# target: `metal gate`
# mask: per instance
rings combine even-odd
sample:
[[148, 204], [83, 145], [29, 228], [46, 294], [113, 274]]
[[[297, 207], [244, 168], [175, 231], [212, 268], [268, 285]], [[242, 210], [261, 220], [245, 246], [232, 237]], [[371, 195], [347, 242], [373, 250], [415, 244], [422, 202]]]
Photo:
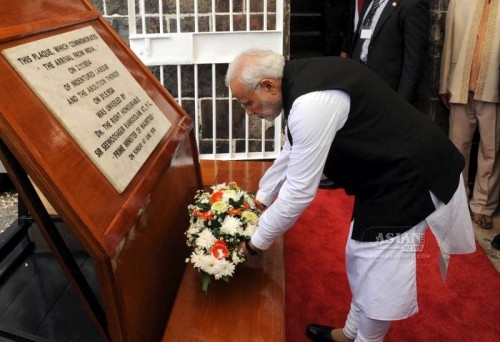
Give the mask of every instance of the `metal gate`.
[[270, 49], [279, 53], [283, 53], [283, 0], [128, 0], [129, 30], [130, 47], [152, 71], [183, 108], [193, 117], [200, 159], [262, 159], [275, 158], [281, 149], [282, 125], [281, 116], [271, 123], [261, 119], [247, 116], [224, 84], [224, 79], [228, 63], [240, 52], [248, 48], [255, 47]]

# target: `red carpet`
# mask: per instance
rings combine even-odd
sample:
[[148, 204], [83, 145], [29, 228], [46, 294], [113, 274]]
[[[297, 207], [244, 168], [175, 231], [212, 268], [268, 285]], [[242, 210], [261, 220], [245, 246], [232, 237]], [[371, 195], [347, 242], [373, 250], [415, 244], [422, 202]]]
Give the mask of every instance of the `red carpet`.
[[[343, 326], [349, 308], [351, 297], [345, 270], [345, 244], [348, 233], [353, 199], [340, 190], [319, 190], [315, 200], [295, 225], [285, 234], [285, 253], [287, 341], [292, 342], [310, 341], [304, 335], [305, 328], [309, 322], [338, 326]], [[452, 256], [446, 282], [442, 282], [436, 259], [438, 254], [437, 244], [428, 229], [424, 251], [419, 254], [417, 277], [418, 291], [419, 313], [408, 319], [394, 322], [391, 327], [385, 341], [413, 341], [417, 342], [440, 341], [500, 341], [500, 276], [479, 246], [474, 254]]]

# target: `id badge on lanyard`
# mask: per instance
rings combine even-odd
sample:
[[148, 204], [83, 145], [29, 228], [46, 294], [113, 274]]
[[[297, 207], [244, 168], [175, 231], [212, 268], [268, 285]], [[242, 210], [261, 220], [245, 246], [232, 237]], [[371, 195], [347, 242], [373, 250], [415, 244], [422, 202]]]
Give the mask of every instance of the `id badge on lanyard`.
[[371, 39], [373, 32], [373, 30], [371, 29], [362, 29], [361, 31], [360, 38], [363, 39]]

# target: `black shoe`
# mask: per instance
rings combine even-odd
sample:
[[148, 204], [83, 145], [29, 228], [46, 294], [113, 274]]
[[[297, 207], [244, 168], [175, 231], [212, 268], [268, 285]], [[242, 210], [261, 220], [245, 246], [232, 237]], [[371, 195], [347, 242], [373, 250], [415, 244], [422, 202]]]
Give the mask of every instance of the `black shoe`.
[[497, 234], [493, 239], [491, 242], [491, 246], [496, 249], [499, 250], [500, 250], [500, 234]]
[[321, 189], [335, 189], [340, 188], [339, 186], [329, 179], [325, 178], [320, 180], [319, 185], [318, 187]]
[[306, 336], [309, 337], [312, 341], [319, 342], [334, 342], [333, 337], [332, 339], [331, 333], [334, 328], [335, 327], [313, 324], [309, 324], [307, 327], [306, 332]]

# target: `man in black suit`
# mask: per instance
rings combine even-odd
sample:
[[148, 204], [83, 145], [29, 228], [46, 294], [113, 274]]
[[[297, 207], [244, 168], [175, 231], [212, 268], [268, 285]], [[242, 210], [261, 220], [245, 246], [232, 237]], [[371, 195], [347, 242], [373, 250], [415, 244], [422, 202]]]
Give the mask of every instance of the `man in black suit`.
[[[418, 85], [425, 64], [429, 41], [429, 27], [430, 23], [429, 0], [365, 0], [358, 25], [353, 33], [350, 49], [350, 58], [358, 60], [365, 64], [410, 103], [415, 103], [417, 96]], [[378, 6], [370, 23], [366, 23], [373, 6]], [[357, 0], [351, 0], [351, 19], [354, 20], [354, 5]]]
[[[406, 101], [415, 105], [418, 99], [418, 87], [426, 62], [426, 56], [428, 48], [429, 22], [430, 24], [429, 0], [364, 0], [360, 9], [360, 0], [351, 0], [349, 4], [348, 22], [345, 26], [347, 30], [347, 40], [351, 44], [343, 44], [343, 48], [349, 50], [349, 57], [366, 65], [380, 77]], [[333, 181], [324, 176], [319, 183], [319, 188], [325, 189], [338, 187]]]
[[[369, 69], [352, 60], [338, 57], [299, 59], [285, 62], [283, 56], [268, 50], [254, 50], [244, 52], [235, 58], [226, 75], [226, 83], [247, 114], [271, 121], [282, 112], [287, 120], [286, 141], [280, 154], [261, 180], [256, 197], [267, 208], [259, 219], [258, 226], [250, 241], [241, 246], [247, 258], [264, 251], [293, 224], [314, 199], [322, 172], [355, 198], [349, 237], [346, 248], [346, 267], [352, 294], [351, 308], [343, 330], [312, 323], [307, 327], [306, 335], [314, 341], [382, 341], [392, 321], [406, 318], [418, 312], [416, 296], [416, 250], [428, 226], [436, 236], [442, 252], [442, 271], [444, 276], [450, 255], [473, 252], [475, 248], [471, 219], [467, 209], [467, 199], [461, 173], [464, 163], [463, 157], [443, 132], [429, 119], [405, 101]], [[310, 236], [306, 229], [303, 239], [321, 239], [321, 236]]]

